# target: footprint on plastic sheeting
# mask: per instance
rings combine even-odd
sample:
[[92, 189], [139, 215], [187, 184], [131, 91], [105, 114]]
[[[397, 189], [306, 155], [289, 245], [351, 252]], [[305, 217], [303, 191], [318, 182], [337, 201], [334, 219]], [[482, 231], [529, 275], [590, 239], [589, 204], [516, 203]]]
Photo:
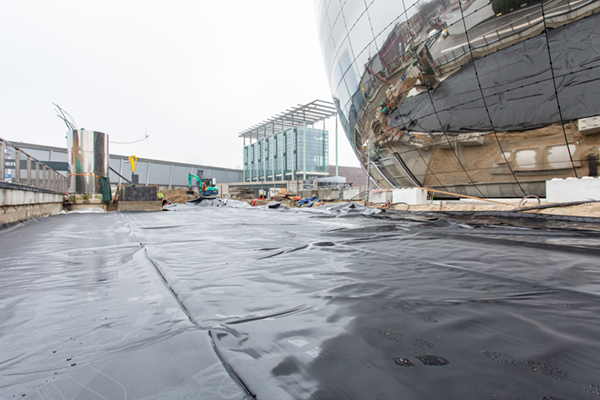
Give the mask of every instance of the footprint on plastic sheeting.
[[434, 346], [434, 345], [424, 340], [418, 339], [416, 339], [414, 345], [414, 346], [424, 348], [433, 348]]
[[449, 364], [450, 362], [446, 359], [442, 357], [433, 355], [420, 355], [418, 356], [414, 356], [418, 359], [425, 365], [428, 366], [444, 366]]
[[383, 338], [396, 342], [401, 342], [404, 337], [404, 335], [398, 332], [396, 332], [389, 330], [382, 330], [378, 332]]
[[316, 242], [318, 243], [313, 243], [313, 246], [324, 247], [328, 247], [335, 246], [335, 244], [331, 242]]
[[562, 380], [570, 377], [570, 374], [555, 367], [540, 362], [532, 361], [526, 361], [526, 363], [529, 367], [531, 371], [542, 374], [556, 380]]
[[407, 314], [418, 317], [422, 320], [426, 322], [433, 323], [437, 323], [438, 321], [434, 318], [427, 316], [423, 315], [423, 313], [411, 308], [402, 308], [399, 310]]
[[400, 366], [407, 367], [412, 367], [416, 365], [406, 358], [396, 358], [392, 360], [394, 361], [394, 363]]
[[516, 364], [513, 357], [509, 355], [501, 353], [489, 351], [482, 351], [483, 354], [487, 357], [499, 363], [511, 366], [516, 366]]
[[461, 287], [465, 288], [470, 289], [474, 288], [474, 285], [463, 283], [459, 283], [458, 286]]
[[566, 400], [561, 398], [551, 396], [545, 396], [544, 395], [543, 400]]
[[584, 390], [597, 396], [600, 396], [600, 387], [595, 385], [590, 384], [589, 386], [584, 389]]

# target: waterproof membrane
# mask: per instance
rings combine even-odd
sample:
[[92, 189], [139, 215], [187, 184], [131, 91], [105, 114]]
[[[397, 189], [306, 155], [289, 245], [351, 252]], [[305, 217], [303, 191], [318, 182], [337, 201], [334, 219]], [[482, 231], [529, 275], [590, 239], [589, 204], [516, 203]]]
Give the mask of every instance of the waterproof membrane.
[[598, 233], [588, 229], [570, 229], [566, 221], [561, 229], [510, 227], [497, 220], [475, 224], [446, 216], [405, 217], [413, 214], [383, 214], [344, 205], [313, 210], [182, 206], [177, 212], [86, 214], [68, 214], [34, 220], [0, 231], [0, 398], [40, 399], [245, 399], [600, 399], [600, 287]]

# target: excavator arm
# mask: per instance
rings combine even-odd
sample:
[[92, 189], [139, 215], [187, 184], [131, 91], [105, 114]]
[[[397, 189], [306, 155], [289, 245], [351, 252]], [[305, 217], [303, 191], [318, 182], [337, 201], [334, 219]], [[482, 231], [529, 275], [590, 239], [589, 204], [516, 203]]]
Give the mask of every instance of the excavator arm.
[[200, 191], [200, 179], [198, 176], [191, 173], [189, 173], [188, 178], [188, 189], [187, 193], [193, 193], [193, 179], [196, 178], [196, 182], [198, 183], [199, 189]]

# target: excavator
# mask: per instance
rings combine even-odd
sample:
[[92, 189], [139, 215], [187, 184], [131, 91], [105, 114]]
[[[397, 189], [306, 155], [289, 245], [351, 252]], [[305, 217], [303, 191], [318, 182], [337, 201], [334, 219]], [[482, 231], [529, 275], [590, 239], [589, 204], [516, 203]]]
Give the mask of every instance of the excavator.
[[214, 185], [212, 178], [204, 179], [201, 178], [196, 175], [189, 173], [188, 177], [189, 185], [188, 189], [185, 194], [194, 194], [193, 187], [193, 181], [195, 177], [198, 187], [198, 196], [214, 196], [218, 195], [218, 189]]

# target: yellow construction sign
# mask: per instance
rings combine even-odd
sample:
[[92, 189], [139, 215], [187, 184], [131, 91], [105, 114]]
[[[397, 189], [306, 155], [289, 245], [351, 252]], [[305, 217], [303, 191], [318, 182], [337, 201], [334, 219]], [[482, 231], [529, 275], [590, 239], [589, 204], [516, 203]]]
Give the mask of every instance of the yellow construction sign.
[[134, 173], [137, 162], [137, 157], [134, 155], [133, 155], [129, 157], [129, 161], [131, 166], [131, 170], [133, 174]]

